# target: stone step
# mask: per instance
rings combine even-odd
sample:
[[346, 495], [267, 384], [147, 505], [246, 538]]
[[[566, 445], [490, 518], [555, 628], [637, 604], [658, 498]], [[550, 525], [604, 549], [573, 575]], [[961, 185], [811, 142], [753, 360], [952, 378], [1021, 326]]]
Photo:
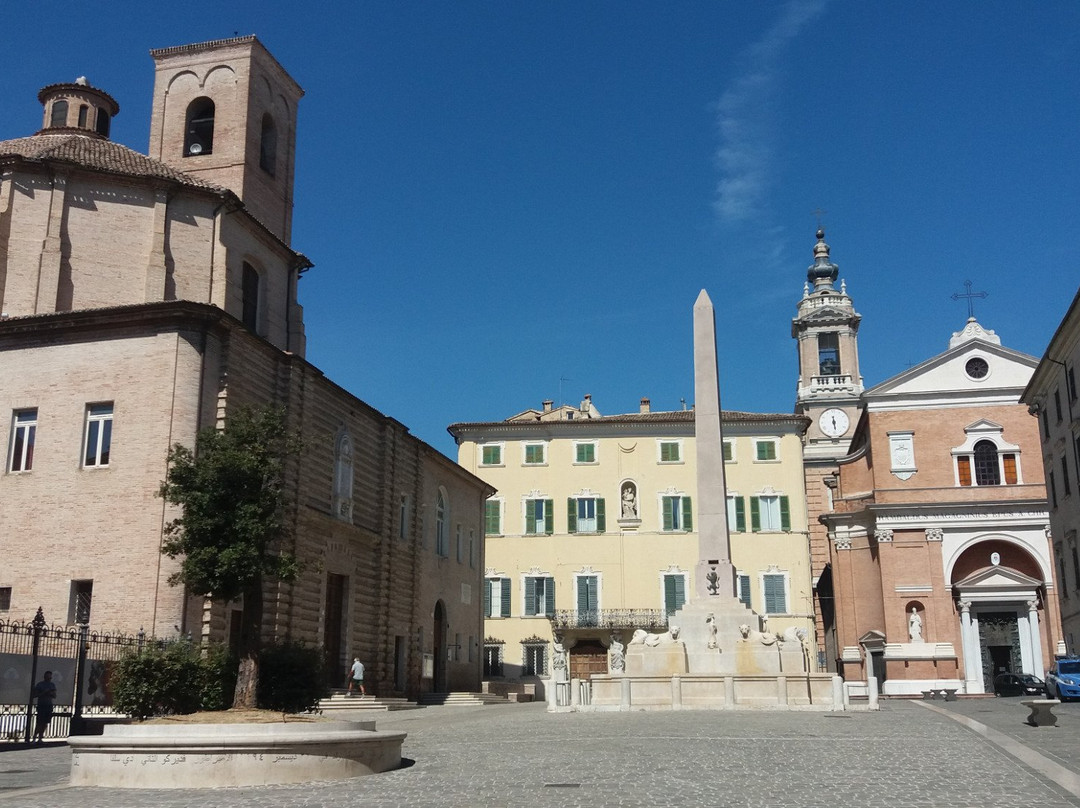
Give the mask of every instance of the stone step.
[[330, 698], [320, 700], [319, 707], [324, 713], [344, 710], [353, 711], [357, 710], [372, 711], [392, 711], [418, 708], [419, 705], [400, 697], [384, 697], [349, 695], [343, 692], [332, 692]]
[[450, 692], [448, 693], [430, 693], [422, 694], [418, 699], [419, 705], [432, 706], [438, 705], [451, 706], [472, 706], [498, 704], [507, 704], [511, 703], [506, 697], [488, 693], [460, 692]]

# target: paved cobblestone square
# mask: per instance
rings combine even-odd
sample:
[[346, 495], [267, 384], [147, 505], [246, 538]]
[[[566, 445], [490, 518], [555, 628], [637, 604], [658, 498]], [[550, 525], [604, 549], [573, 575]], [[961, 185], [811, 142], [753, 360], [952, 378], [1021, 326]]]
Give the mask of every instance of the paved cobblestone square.
[[[548, 714], [541, 705], [430, 708], [378, 716], [379, 728], [408, 731], [403, 753], [413, 764], [394, 772], [346, 781], [244, 789], [161, 791], [55, 788], [30, 792], [23, 789], [65, 783], [71, 754], [62, 746], [0, 753], [0, 806], [110, 806], [386, 806], [823, 806], [1040, 806], [1080, 806], [1080, 799], [948, 715], [913, 702], [887, 701], [878, 713], [703, 712]], [[1018, 700], [990, 699], [947, 704], [1005, 731], [1010, 728], [1063, 765], [1077, 772], [1076, 740], [1080, 737], [1080, 709], [1063, 710], [1062, 727], [1027, 734]]]

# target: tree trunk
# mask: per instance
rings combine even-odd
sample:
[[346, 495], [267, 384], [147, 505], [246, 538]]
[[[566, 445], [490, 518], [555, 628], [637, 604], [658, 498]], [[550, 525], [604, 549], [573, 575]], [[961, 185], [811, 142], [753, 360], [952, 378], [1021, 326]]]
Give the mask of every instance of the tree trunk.
[[233, 704], [233, 709], [255, 709], [257, 705], [257, 694], [259, 674], [259, 653], [261, 645], [262, 587], [260, 578], [244, 591], [239, 648], [240, 660]]

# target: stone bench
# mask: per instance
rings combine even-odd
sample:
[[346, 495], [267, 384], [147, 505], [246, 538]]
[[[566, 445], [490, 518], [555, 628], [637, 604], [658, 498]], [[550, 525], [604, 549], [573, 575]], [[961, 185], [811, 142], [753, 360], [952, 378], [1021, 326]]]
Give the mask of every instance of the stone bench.
[[956, 701], [957, 688], [934, 688], [933, 689], [921, 691], [923, 700], [930, 700], [941, 699], [947, 701]]
[[1057, 716], [1052, 713], [1053, 707], [1062, 703], [1057, 699], [1033, 699], [1031, 700], [1020, 701], [1021, 705], [1028, 707], [1030, 711], [1027, 721], [1030, 725], [1038, 727], [1043, 726], [1057, 726]]

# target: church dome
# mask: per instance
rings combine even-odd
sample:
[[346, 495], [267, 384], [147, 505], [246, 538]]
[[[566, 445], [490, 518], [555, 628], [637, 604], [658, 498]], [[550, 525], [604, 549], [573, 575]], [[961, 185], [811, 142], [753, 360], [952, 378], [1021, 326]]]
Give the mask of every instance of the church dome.
[[819, 228], [816, 234], [817, 242], [814, 247], [814, 263], [808, 268], [807, 275], [808, 282], [812, 284], [815, 291], [824, 290], [831, 290], [838, 276], [839, 267], [829, 260], [830, 249], [824, 238], [824, 230]]
[[50, 84], [39, 91], [38, 98], [44, 107], [42, 132], [54, 133], [75, 132], [97, 138], [108, 139], [110, 131], [111, 120], [119, 111], [119, 104], [107, 93], [90, 85], [85, 77], [80, 77], [73, 83]]

